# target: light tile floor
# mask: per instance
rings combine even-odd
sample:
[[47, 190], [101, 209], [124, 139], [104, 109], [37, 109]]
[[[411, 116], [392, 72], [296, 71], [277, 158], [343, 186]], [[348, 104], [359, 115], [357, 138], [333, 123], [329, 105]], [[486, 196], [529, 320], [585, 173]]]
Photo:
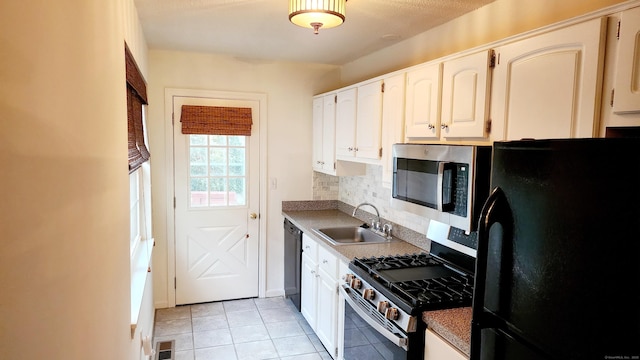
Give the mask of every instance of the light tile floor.
[[175, 340], [176, 352], [173, 360], [230, 360], [269, 359], [330, 360], [331, 358], [304, 318], [289, 299], [278, 298], [247, 299], [189, 305], [157, 310], [155, 319], [154, 342], [160, 341]]

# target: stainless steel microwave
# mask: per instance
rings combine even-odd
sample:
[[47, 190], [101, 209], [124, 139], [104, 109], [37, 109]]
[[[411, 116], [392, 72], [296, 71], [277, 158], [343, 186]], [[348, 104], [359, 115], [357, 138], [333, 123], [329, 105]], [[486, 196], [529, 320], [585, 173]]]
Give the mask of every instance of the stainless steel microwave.
[[427, 144], [395, 144], [393, 148], [393, 177], [391, 207], [424, 216], [463, 230], [468, 234], [476, 229], [479, 212], [490, 191], [491, 146]]

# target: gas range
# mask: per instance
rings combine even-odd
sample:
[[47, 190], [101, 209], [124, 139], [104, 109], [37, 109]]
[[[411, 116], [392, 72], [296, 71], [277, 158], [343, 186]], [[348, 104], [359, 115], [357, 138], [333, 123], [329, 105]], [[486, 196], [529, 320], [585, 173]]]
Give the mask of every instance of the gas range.
[[394, 302], [394, 304], [408, 314], [415, 315], [421, 311], [470, 306], [473, 294], [473, 276], [451, 268], [441, 261], [425, 253], [354, 259], [349, 266], [353, 273]]
[[340, 293], [344, 299], [344, 359], [379, 358], [400, 360], [424, 358], [424, 344], [426, 325], [421, 319], [422, 311], [471, 306], [472, 300], [476, 250], [474, 233], [467, 234], [462, 230], [431, 220], [427, 232], [427, 238], [431, 240], [430, 252], [401, 255], [356, 258], [350, 262], [348, 273], [343, 276], [344, 281], [339, 288]]
[[431, 220], [427, 236], [432, 240], [430, 253], [420, 253], [362, 258], [354, 258], [349, 265], [349, 273], [343, 277], [345, 281], [342, 285], [345, 294], [365, 308], [374, 316], [382, 316], [385, 322], [390, 322], [407, 334], [415, 330], [415, 323], [423, 311], [472, 306], [475, 258], [475, 250], [472, 246], [473, 239], [461, 235], [454, 229]]

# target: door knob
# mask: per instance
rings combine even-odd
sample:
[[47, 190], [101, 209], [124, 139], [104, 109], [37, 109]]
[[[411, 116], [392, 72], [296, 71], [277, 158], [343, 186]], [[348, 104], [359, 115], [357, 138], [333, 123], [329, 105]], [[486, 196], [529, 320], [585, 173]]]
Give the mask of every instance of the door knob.
[[255, 213], [251, 213], [250, 216], [251, 219], [257, 219], [258, 215]]

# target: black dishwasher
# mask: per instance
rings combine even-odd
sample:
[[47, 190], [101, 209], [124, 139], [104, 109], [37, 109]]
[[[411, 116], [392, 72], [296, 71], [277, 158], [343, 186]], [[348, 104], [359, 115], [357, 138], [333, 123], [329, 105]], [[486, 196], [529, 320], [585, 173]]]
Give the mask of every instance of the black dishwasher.
[[285, 297], [291, 299], [291, 300], [299, 311], [300, 309], [300, 285], [301, 263], [302, 231], [287, 219], [285, 217], [284, 222], [284, 277]]

